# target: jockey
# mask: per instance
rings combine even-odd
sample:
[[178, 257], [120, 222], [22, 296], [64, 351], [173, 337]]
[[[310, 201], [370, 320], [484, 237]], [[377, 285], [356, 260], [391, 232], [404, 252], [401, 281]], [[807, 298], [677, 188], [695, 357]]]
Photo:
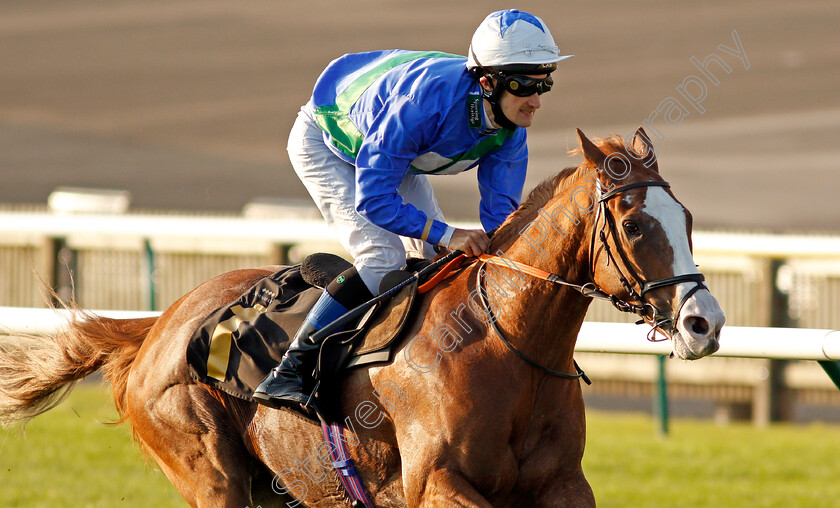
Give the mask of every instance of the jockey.
[[[253, 398], [271, 407], [292, 406], [307, 402], [308, 395], [302, 393], [302, 371], [311, 370], [320, 345], [309, 338], [313, 333], [379, 293], [379, 284], [385, 274], [404, 266], [407, 254], [426, 258], [435, 256], [433, 245], [462, 251], [469, 256], [480, 256], [490, 243], [485, 231], [497, 227], [520, 204], [527, 164], [526, 128], [530, 126], [542, 93], [551, 90], [556, 63], [572, 55], [561, 55], [546, 24], [536, 16], [513, 9], [491, 13], [476, 29], [466, 58], [446, 53], [391, 50], [345, 55], [331, 62], [316, 82], [311, 100], [300, 110], [287, 144], [292, 166], [355, 264], [329, 284], [310, 312], [282, 360], [257, 389]], [[456, 229], [445, 222], [426, 174], [457, 174], [476, 166], [480, 197], [480, 218], [484, 230]]]

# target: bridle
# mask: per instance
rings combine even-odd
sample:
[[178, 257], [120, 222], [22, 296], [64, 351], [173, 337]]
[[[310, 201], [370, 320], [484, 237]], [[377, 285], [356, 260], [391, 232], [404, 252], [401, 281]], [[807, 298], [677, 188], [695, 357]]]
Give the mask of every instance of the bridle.
[[[671, 187], [666, 181], [649, 181], [627, 184], [602, 193], [600, 182], [596, 179], [596, 215], [592, 230], [589, 253], [589, 282], [580, 285], [569, 282], [556, 274], [500, 256], [484, 254], [478, 257], [483, 263], [478, 272], [478, 286], [482, 304], [490, 319], [491, 326], [507, 347], [523, 360], [541, 370], [556, 376], [571, 379], [583, 378], [588, 381], [583, 372], [575, 362], [576, 374], [566, 374], [545, 367], [522, 354], [504, 336], [498, 327], [487, 297], [484, 281], [487, 263], [522, 272], [549, 282], [573, 288], [586, 297], [608, 300], [620, 311], [634, 313], [642, 318], [635, 324], [649, 323], [652, 327], [647, 337], [652, 342], [667, 340], [669, 335], [675, 333], [681, 310], [689, 298], [698, 291], [706, 288], [703, 273], [684, 274], [647, 282], [634, 270], [626, 253], [619, 242], [615, 219], [606, 204], [610, 199], [623, 192], [640, 187]], [[632, 301], [624, 300], [603, 290], [594, 281], [595, 246], [597, 241], [606, 253], [608, 266], [612, 265], [622, 285]], [[651, 290], [692, 281], [695, 285], [682, 297], [676, 314], [669, 317], [650, 302], [645, 301], [645, 294]], [[630, 278], [620, 268], [607, 240], [609, 235], [613, 235], [616, 250]], [[664, 338], [656, 338], [657, 331]], [[629, 280], [634, 280], [638, 290]], [[604, 220], [599, 230], [602, 216]]]
[[[607, 201], [619, 194], [628, 190], [644, 187], [671, 187], [667, 181], [648, 181], [634, 183], [615, 188], [602, 195], [600, 181], [596, 181], [596, 190], [598, 197], [598, 204], [589, 253], [590, 258], [589, 263], [591, 283], [600, 294], [607, 297], [619, 311], [636, 313], [642, 318], [637, 324], [648, 323], [653, 326], [648, 335], [648, 340], [655, 341], [667, 340], [668, 334], [665, 330], [665, 325], [671, 333], [675, 331], [681, 311], [687, 300], [700, 289], [707, 289], [704, 275], [700, 273], [679, 275], [647, 282], [634, 270], [626, 253], [618, 241], [618, 235], [615, 218], [606, 205]], [[607, 265], [613, 266], [623, 287], [634, 302], [628, 302], [606, 293], [594, 284], [594, 264], [596, 235], [607, 256]], [[694, 282], [695, 284], [682, 298], [675, 315], [669, 317], [658, 310], [653, 304], [645, 301], [644, 296], [648, 291], [685, 282]], [[607, 232], [614, 238], [616, 250], [626, 270], [639, 288], [638, 292], [620, 268], [607, 241]], [[601, 215], [604, 217], [603, 226], [598, 230]], [[655, 338], [657, 331], [665, 337], [660, 339]], [[610, 231], [604, 232], [608, 226]]]

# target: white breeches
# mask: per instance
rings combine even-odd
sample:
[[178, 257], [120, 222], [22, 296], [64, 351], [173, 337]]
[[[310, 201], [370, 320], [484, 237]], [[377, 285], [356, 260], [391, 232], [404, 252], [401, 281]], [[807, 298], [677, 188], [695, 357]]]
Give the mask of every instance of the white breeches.
[[[324, 141], [323, 132], [318, 126], [312, 114], [311, 104], [307, 104], [301, 110], [291, 131], [287, 147], [292, 166], [316, 204], [328, 225], [336, 234], [341, 244], [354, 259], [354, 265], [371, 293], [378, 294], [379, 283], [387, 272], [404, 267], [407, 254], [413, 257], [432, 257], [436, 254], [431, 245], [418, 239], [403, 237], [385, 230], [368, 221], [355, 210], [355, 166], [344, 161], [334, 154]], [[406, 174], [398, 190], [404, 201], [413, 205], [433, 219], [444, 222], [444, 218], [426, 175]]]

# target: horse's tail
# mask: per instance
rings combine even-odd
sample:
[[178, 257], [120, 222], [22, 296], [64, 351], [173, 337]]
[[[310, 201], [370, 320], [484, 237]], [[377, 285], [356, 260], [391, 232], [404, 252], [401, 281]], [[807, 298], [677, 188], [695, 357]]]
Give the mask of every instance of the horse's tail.
[[26, 421], [58, 405], [69, 393], [76, 381], [101, 368], [111, 385], [114, 399], [120, 414], [124, 416], [126, 385], [130, 368], [143, 341], [156, 321], [156, 317], [136, 319], [109, 319], [75, 310], [67, 326], [58, 331], [54, 337], [29, 337], [6, 346], [0, 343], [0, 424], [7, 425], [15, 422]]

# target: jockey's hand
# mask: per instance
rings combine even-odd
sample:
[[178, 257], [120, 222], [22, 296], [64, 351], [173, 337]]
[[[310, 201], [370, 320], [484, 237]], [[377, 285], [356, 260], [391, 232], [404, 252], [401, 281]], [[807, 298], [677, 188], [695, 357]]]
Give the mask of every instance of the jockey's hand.
[[490, 240], [486, 233], [482, 230], [478, 229], [458, 229], [456, 228], [447, 247], [451, 250], [459, 250], [464, 252], [467, 256], [474, 257], [484, 253], [489, 246]]

